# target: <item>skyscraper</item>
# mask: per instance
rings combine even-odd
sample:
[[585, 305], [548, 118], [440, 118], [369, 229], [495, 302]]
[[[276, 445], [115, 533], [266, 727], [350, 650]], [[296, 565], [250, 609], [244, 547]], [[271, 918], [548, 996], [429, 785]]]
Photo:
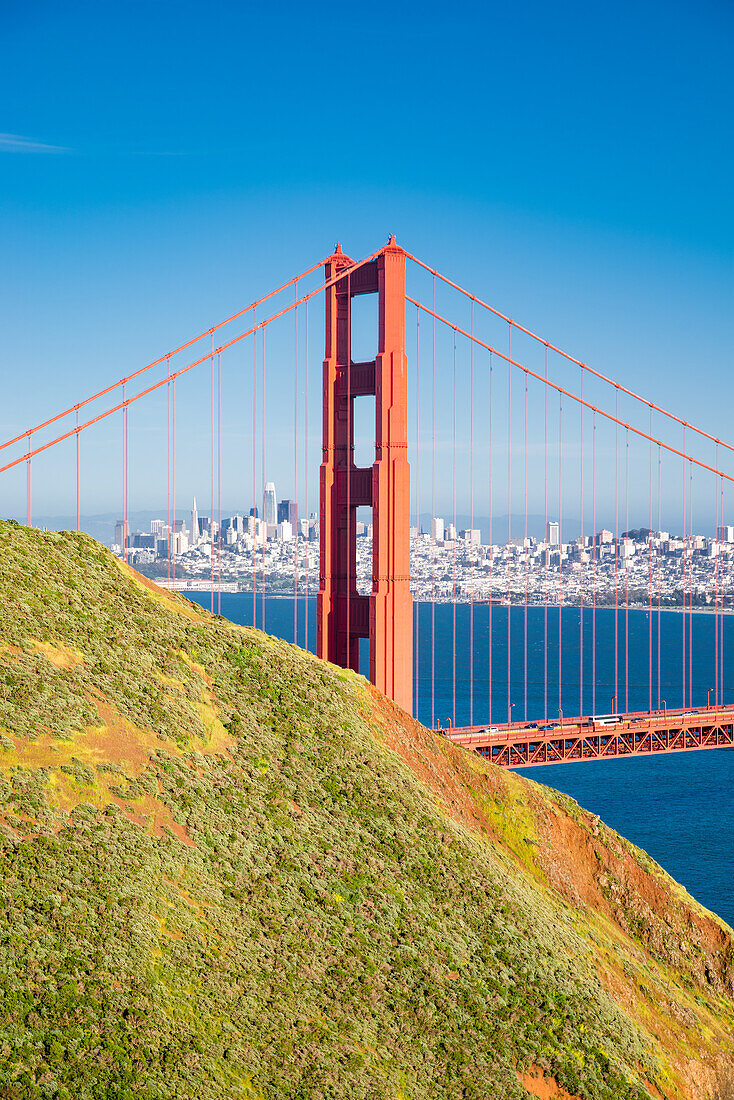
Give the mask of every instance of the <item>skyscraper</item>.
[[278, 521], [277, 512], [277, 504], [275, 486], [273, 482], [267, 482], [263, 494], [263, 519], [266, 524], [276, 525]]
[[546, 543], [550, 546], [558, 546], [560, 541], [560, 533], [558, 521], [552, 521], [548, 520], [546, 524]]
[[194, 495], [191, 514], [190, 543], [193, 547], [198, 542], [199, 536], [199, 526], [197, 505], [195, 496]]
[[129, 540], [130, 532], [129, 522], [120, 520], [115, 524], [114, 540], [115, 544], [123, 548]]
[[289, 522], [294, 529], [297, 522], [297, 506], [294, 500], [283, 500], [278, 503], [278, 523], [285, 521]]

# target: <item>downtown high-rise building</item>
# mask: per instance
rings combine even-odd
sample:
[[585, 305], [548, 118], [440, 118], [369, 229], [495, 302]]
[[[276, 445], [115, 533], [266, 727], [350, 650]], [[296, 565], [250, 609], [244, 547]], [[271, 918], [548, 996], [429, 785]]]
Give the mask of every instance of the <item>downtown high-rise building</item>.
[[191, 514], [190, 543], [193, 547], [198, 542], [199, 536], [199, 525], [197, 503], [194, 495]]
[[269, 525], [276, 525], [278, 521], [278, 513], [275, 486], [273, 482], [267, 482], [263, 494], [263, 521]]
[[279, 523], [286, 521], [291, 524], [291, 527], [295, 528], [297, 523], [297, 506], [294, 500], [287, 499], [279, 501], [277, 521]]
[[129, 540], [130, 532], [130, 527], [128, 521], [119, 520], [115, 525], [114, 538], [115, 544], [123, 548], [126, 546]]
[[558, 521], [547, 521], [546, 526], [545, 539], [547, 546], [558, 546], [560, 541], [560, 529]]

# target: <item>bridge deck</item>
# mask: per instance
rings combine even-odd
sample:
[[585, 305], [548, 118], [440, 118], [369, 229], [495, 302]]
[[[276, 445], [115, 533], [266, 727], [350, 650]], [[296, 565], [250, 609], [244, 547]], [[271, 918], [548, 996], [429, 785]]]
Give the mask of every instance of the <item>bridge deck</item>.
[[439, 731], [453, 741], [475, 751], [502, 767], [516, 767], [686, 751], [734, 746], [734, 706], [720, 706], [621, 714], [603, 718], [573, 718], [532, 723], [514, 723], [445, 729]]

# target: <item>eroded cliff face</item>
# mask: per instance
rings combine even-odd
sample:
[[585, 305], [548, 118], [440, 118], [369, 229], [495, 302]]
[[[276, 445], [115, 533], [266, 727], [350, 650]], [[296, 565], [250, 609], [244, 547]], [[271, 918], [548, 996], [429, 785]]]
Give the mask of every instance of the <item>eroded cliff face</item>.
[[554, 1097], [719, 1100], [734, 1096], [733, 935], [647, 857], [565, 796], [488, 764], [421, 727], [359, 678], [256, 631], [240, 629], [146, 583], [86, 536], [46, 534], [0, 523], [0, 884], [0, 1097], [228, 1097], [491, 1098]]
[[[488, 766], [452, 743], [439, 740], [373, 691], [388, 743], [443, 803], [447, 813], [468, 829], [511, 851], [518, 864], [543, 886], [572, 906], [586, 926], [584, 936], [593, 946], [593, 964], [601, 982], [631, 1016], [652, 1026], [685, 1096], [734, 1097], [734, 1035], [731, 1028], [730, 1006], [734, 997], [734, 943], [731, 929], [718, 917], [701, 906], [652, 859], [566, 795], [512, 773]], [[720, 1036], [720, 1049], [708, 1051], [703, 1040], [713, 1022], [707, 1012], [701, 1013], [703, 1000], [730, 1021]]]

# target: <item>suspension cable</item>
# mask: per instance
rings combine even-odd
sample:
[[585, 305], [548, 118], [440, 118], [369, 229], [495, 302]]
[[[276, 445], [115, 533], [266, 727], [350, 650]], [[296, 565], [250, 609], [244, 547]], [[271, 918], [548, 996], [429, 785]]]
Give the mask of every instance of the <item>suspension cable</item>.
[[[209, 352], [159, 381], [138, 392], [133, 396], [111, 407], [80, 425], [79, 430], [84, 430], [132, 404], [205, 362], [210, 358]], [[343, 271], [321, 284], [314, 290], [298, 299], [297, 303], [290, 303], [266, 319], [216, 348], [215, 351], [218, 355], [251, 335], [258, 330], [263, 331], [268, 325], [288, 313], [297, 305], [301, 305], [345, 277], [347, 272]], [[36, 448], [28, 451], [0, 468], [0, 475], [74, 435], [77, 428], [73, 428]], [[349, 273], [355, 272], [380, 254], [380, 250], [348, 268]], [[27, 432], [0, 446], [0, 451], [5, 446], [30, 436], [31, 432]], [[109, 392], [120, 386], [125, 379], [115, 383], [104, 392]], [[50, 423], [75, 410], [75, 405], [65, 413], [53, 418]], [[81, 402], [79, 408], [89, 402]]]
[[489, 305], [458, 284], [449, 279], [407, 251], [406, 257], [431, 274], [434, 278], [438, 278], [504, 322], [540, 343], [571, 363], [582, 367], [599, 380], [620, 390], [626, 395], [672, 420], [687, 427], [697, 434], [734, 452], [734, 446], [723, 441], [648, 400], [642, 396], [614, 381], [588, 364], [577, 359]]
[[326, 259], [324, 259], [243, 309], [236, 312], [222, 321], [151, 362], [78, 403], [38, 424], [34, 427], [7, 441], [0, 443], [0, 451], [20, 441], [30, 432], [37, 432], [106, 395], [114, 391], [117, 387], [129, 382], [155, 367], [161, 365], [189, 347], [246, 314], [250, 310], [276, 296], [298, 281], [325, 265]]

